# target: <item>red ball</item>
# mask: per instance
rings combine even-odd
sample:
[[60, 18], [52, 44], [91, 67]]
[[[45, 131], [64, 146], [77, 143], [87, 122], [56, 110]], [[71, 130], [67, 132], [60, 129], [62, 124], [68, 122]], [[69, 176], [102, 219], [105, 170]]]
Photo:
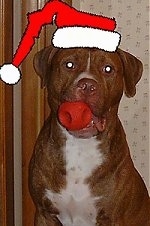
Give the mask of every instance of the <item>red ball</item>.
[[91, 122], [92, 118], [92, 114], [91, 110], [87, 104], [79, 101], [80, 102], [65, 102], [60, 105], [58, 112], [58, 117], [61, 124], [67, 129], [72, 131], [79, 130], [84, 128]]

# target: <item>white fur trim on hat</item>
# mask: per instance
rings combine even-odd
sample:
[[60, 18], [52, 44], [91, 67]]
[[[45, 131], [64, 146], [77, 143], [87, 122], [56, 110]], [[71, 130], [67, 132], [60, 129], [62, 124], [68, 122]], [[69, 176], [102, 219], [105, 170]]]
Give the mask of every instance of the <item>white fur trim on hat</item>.
[[21, 74], [18, 68], [12, 64], [4, 64], [0, 69], [0, 79], [6, 83], [7, 84], [14, 84], [18, 83], [21, 77]]
[[107, 51], [114, 52], [117, 48], [119, 45], [121, 39], [121, 35], [119, 33], [111, 31], [101, 30], [96, 28], [86, 27], [65, 27], [57, 29], [53, 36], [53, 41], [52, 39], [53, 44], [55, 47], [64, 48], [83, 47], [93, 47], [101, 49]]

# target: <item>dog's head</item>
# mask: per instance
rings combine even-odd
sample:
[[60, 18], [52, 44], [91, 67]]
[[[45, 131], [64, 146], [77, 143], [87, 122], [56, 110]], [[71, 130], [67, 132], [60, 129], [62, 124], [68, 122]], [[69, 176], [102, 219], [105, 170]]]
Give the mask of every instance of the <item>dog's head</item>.
[[105, 128], [107, 113], [116, 108], [115, 113], [117, 113], [119, 103], [124, 90], [127, 97], [133, 97], [136, 92], [136, 85], [142, 74], [142, 63], [137, 58], [130, 54], [119, 49], [115, 52], [106, 52], [101, 50], [89, 48], [60, 49], [52, 47], [47, 47], [36, 54], [34, 60], [34, 66], [37, 73], [42, 78], [42, 85], [47, 87], [48, 93], [48, 99], [51, 110], [57, 114], [58, 109], [61, 103], [68, 101], [70, 102], [79, 101], [85, 102], [90, 108], [92, 112], [94, 121], [97, 128], [93, 134], [98, 130], [102, 132]]

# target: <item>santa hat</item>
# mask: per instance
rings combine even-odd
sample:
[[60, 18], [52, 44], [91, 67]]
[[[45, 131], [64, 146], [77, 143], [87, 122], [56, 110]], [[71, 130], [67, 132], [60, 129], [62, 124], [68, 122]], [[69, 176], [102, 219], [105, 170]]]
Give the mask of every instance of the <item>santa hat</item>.
[[43, 25], [52, 24], [53, 20], [57, 26], [55, 33], [53, 34], [52, 43], [54, 47], [63, 48], [88, 47], [93, 47], [112, 52], [116, 51], [121, 39], [121, 35], [114, 30], [116, 27], [116, 23], [115, 19], [105, 17], [80, 11], [79, 11], [68, 5], [60, 0], [51, 0], [46, 3], [43, 9], [30, 13], [28, 13], [28, 24], [26, 29], [20, 42], [17, 50], [14, 56], [11, 64], [4, 64], [0, 69], [0, 77], [5, 83], [10, 84], [17, 84], [21, 77], [21, 73], [19, 67], [22, 62], [30, 52], [35, 42], [35, 38], [38, 38]]

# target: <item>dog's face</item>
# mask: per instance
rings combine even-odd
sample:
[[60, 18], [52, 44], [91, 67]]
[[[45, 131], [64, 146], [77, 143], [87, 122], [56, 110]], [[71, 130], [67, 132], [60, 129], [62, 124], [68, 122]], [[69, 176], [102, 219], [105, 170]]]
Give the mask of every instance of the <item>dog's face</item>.
[[37, 73], [42, 79], [43, 84], [47, 87], [48, 93], [48, 99], [51, 110], [56, 113], [61, 103], [67, 101], [83, 101], [89, 106], [93, 114], [93, 120], [97, 125], [97, 129], [89, 131], [94, 135], [97, 133], [97, 130], [102, 131], [106, 128], [106, 118], [107, 112], [114, 108], [117, 109], [124, 90], [125, 94], [129, 97], [134, 96], [136, 91], [136, 84], [142, 76], [142, 63], [135, 57], [119, 49], [115, 52], [106, 52], [101, 50], [86, 48], [64, 49], [59, 49], [51, 47], [47, 47], [36, 54], [34, 61], [34, 66]]

